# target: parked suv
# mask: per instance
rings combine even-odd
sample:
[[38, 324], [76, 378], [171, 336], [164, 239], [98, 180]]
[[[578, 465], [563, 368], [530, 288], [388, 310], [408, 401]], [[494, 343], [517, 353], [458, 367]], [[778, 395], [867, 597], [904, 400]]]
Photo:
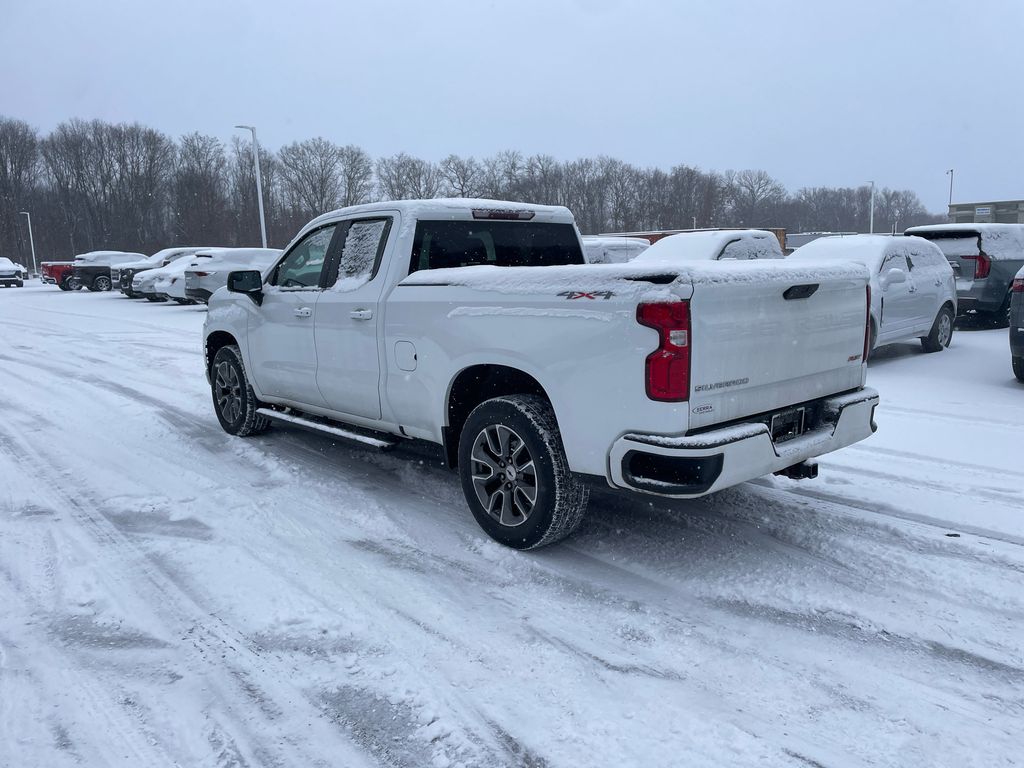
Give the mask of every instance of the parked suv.
[[1018, 380], [1024, 382], [1024, 267], [1016, 275], [1013, 281], [1011, 289], [1011, 303], [1009, 321], [1009, 331], [1012, 366], [1015, 375]]
[[971, 312], [1004, 328], [1008, 322], [1011, 298], [1011, 284], [1015, 275], [1024, 265], [1024, 224], [977, 223], [973, 224], [948, 224], [913, 227], [906, 230], [906, 234], [926, 238], [938, 246], [949, 261], [956, 275], [959, 313]]
[[73, 271], [74, 278], [80, 285], [87, 288], [91, 291], [108, 291], [112, 289], [111, 266], [139, 260], [145, 258], [144, 254], [131, 252], [111, 251], [94, 251], [75, 256]]
[[132, 287], [133, 278], [139, 272], [164, 267], [176, 259], [191, 255], [204, 248], [191, 246], [166, 248], [140, 261], [135, 261], [111, 266], [111, 277], [113, 285], [129, 298], [136, 298], [136, 294]]
[[880, 235], [854, 235], [819, 238], [797, 249], [788, 257], [787, 262], [820, 261], [853, 261], [867, 266], [871, 275], [871, 349], [891, 343], [920, 339], [925, 351], [932, 352], [944, 350], [951, 342], [958, 301], [953, 270], [943, 254], [935, 244], [921, 238]]
[[8, 258], [4, 257], [0, 257], [0, 285], [7, 287], [23, 287], [24, 282], [24, 268], [20, 265], [15, 263]]
[[200, 263], [190, 258], [191, 264], [185, 272], [184, 296], [193, 301], [207, 303], [214, 292], [227, 284], [227, 275], [232, 271], [254, 269], [266, 272], [275, 263], [281, 254], [281, 249], [245, 248], [230, 248], [204, 251], [196, 255], [207, 255], [211, 258]]

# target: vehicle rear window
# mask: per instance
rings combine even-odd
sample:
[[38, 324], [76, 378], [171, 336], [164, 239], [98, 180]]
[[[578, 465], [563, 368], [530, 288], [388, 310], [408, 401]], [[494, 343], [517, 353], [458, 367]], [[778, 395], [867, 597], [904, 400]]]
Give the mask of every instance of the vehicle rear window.
[[421, 270], [481, 265], [508, 266], [543, 266], [583, 264], [584, 259], [575, 228], [570, 224], [543, 223], [508, 221], [440, 221], [422, 220], [417, 225], [409, 273]]

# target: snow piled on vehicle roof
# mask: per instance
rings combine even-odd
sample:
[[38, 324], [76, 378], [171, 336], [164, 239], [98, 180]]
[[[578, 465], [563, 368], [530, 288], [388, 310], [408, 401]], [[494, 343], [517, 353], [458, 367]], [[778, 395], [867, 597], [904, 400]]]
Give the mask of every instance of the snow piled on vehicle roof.
[[981, 237], [981, 251], [994, 260], [1024, 260], [1024, 224], [986, 223], [951, 224], [926, 225], [908, 228], [905, 233], [909, 235], [917, 235], [933, 241], [948, 255], [967, 255], [967, 251], [957, 254], [949, 253], [942, 244], [942, 240]]
[[340, 217], [356, 215], [379, 213], [387, 211], [399, 211], [406, 220], [406, 227], [412, 221], [419, 219], [472, 219], [472, 210], [509, 211], [531, 211], [536, 215], [534, 220], [574, 222], [572, 214], [567, 207], [488, 199], [464, 198], [433, 198], [431, 199], [383, 201], [338, 209], [321, 215], [308, 224], [303, 230]]
[[890, 235], [859, 234], [850, 236], [834, 236], [818, 238], [796, 249], [788, 258], [787, 262], [816, 260], [821, 261], [847, 261], [862, 264], [873, 270], [880, 266], [887, 249], [894, 244], [897, 239]]
[[767, 230], [718, 230], [689, 232], [668, 236], [659, 240], [637, 257], [636, 261], [649, 262], [707, 261], [723, 258], [742, 260], [759, 259], [782, 259], [784, 256], [776, 236]]
[[862, 265], [843, 261], [833, 264], [795, 265], [782, 260], [768, 260], [691, 262], [686, 264], [642, 263], [635, 260], [628, 264], [593, 264], [535, 267], [501, 267], [484, 265], [417, 271], [402, 280], [400, 285], [409, 286], [441, 285], [460, 286], [506, 294], [580, 292], [610, 291], [614, 293], [635, 294], [638, 289], [651, 290], [651, 278], [658, 278], [657, 283], [691, 285], [733, 283], [794, 283], [849, 279], [867, 282], [868, 274]]
[[111, 250], [99, 250], [78, 254], [74, 257], [76, 261], [92, 261], [111, 256], [138, 256], [140, 260], [147, 258], [145, 254], [134, 252], [127, 252]]

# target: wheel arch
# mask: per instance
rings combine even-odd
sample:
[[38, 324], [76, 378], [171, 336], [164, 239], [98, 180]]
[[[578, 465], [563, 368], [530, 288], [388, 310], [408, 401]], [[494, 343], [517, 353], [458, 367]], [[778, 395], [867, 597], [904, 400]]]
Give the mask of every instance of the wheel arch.
[[219, 330], [210, 333], [206, 338], [204, 344], [205, 368], [208, 378], [213, 361], [218, 351], [222, 348], [229, 345], [238, 345], [238, 341], [230, 332]]
[[550, 396], [534, 376], [516, 367], [502, 364], [475, 364], [462, 369], [451, 379], [445, 399], [445, 425], [442, 430], [444, 454], [448, 468], [455, 468], [458, 464], [458, 444], [463, 425], [473, 409], [483, 402], [495, 397], [517, 394], [530, 394], [540, 397], [553, 406]]

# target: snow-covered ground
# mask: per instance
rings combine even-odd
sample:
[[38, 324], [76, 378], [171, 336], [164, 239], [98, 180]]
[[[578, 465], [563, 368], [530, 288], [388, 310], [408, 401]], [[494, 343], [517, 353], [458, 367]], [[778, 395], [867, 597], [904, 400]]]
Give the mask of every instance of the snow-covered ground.
[[1011, 378], [1005, 331], [958, 332], [949, 351], [925, 356], [916, 344], [885, 349], [872, 362], [869, 381], [882, 392], [878, 435], [823, 461], [820, 479], [801, 483], [770, 477], [697, 501], [681, 503], [596, 493], [581, 533], [565, 544], [527, 555], [504, 549], [484, 537], [465, 506], [458, 480], [426, 449], [376, 455], [283, 427], [248, 441], [225, 435], [214, 417], [198, 351], [204, 309], [36, 287], [0, 292], [0, 765], [7, 766], [625, 766], [1005, 766], [1021, 760], [1024, 684], [1024, 389]]

